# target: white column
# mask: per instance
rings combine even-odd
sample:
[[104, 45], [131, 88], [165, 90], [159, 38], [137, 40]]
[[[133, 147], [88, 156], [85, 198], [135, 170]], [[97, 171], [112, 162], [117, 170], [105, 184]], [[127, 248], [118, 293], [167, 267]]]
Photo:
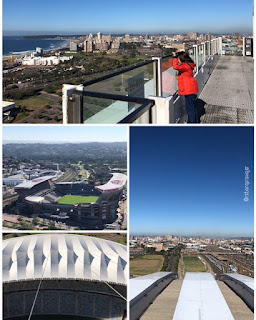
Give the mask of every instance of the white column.
[[84, 86], [82, 85], [75, 85], [63, 84], [62, 89], [62, 108], [63, 120], [63, 124], [68, 124], [68, 100], [69, 98], [72, 94], [74, 90], [82, 90], [80, 89]]
[[164, 125], [169, 124], [169, 118], [170, 118], [169, 114], [169, 110], [172, 98], [174, 97], [172, 96], [170, 96], [165, 98], [161, 97], [149, 96], [149, 100], [150, 99], [155, 101], [155, 105], [153, 109], [152, 110], [152, 120], [153, 124], [157, 124]]

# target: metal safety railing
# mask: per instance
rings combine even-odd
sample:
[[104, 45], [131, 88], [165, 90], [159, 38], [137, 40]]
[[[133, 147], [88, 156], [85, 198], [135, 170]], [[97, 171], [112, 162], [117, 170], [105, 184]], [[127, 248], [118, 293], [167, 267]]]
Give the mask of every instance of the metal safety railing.
[[[154, 123], [165, 124], [170, 123], [181, 122], [185, 113], [184, 106], [178, 104], [177, 88], [177, 73], [172, 67], [172, 55], [156, 57], [149, 61], [85, 82], [79, 85], [63, 85], [62, 107], [63, 111], [63, 124], [71, 123], [98, 124], [135, 123], [141, 124]], [[189, 54], [196, 64], [195, 76], [198, 77], [209, 60], [216, 55], [221, 55], [222, 51], [222, 38], [216, 38], [191, 47], [187, 48]], [[209, 76], [212, 70], [208, 68], [207, 76]]]

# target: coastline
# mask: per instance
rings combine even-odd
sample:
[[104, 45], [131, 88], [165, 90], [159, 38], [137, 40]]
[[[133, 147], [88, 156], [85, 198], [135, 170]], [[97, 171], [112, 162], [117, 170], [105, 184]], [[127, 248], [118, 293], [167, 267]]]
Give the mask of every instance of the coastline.
[[[69, 40], [62, 40], [66, 42], [64, 43], [60, 46], [54, 47], [56, 48], [43, 49], [44, 52], [48, 52], [53, 51], [53, 52], [57, 51], [61, 49], [65, 49], [65, 48], [69, 47]], [[36, 50], [36, 48], [35, 48], [32, 50], [21, 51], [16, 52], [13, 54], [13, 58], [20, 58], [25, 57], [25, 56], [30, 54]], [[2, 60], [6, 59], [10, 59], [11, 57], [11, 55], [9, 53], [8, 55], [4, 55], [2, 56]]]

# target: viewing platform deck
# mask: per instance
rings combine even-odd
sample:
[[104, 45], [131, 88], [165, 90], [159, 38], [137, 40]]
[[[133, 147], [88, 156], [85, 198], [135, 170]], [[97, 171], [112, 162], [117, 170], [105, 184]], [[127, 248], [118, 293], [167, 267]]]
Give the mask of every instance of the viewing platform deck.
[[221, 56], [216, 66], [199, 96], [199, 99], [205, 102], [205, 113], [201, 118], [201, 124], [227, 123], [234, 124], [249, 123], [247, 124], [253, 123], [254, 119], [254, 102], [253, 104], [254, 96], [254, 82], [253, 75], [254, 73], [253, 58], [249, 57], [233, 56]]
[[[120, 123], [149, 124], [156, 124], [163, 125], [187, 122], [185, 95], [178, 95], [178, 72], [172, 68], [173, 58], [172, 54], [161, 57], [155, 57], [144, 62], [102, 77], [88, 81], [79, 85], [64, 84], [62, 97], [63, 123], [106, 124]], [[226, 45], [221, 37], [187, 48], [188, 53], [195, 63], [194, 75], [198, 82], [199, 90], [197, 104], [198, 111], [201, 118], [201, 124], [243, 124], [254, 124], [254, 91], [254, 74], [252, 44], [252, 39], [243, 38], [243, 46], [237, 45], [237, 55], [226, 55]], [[246, 48], [247, 39], [251, 44], [251, 49]]]

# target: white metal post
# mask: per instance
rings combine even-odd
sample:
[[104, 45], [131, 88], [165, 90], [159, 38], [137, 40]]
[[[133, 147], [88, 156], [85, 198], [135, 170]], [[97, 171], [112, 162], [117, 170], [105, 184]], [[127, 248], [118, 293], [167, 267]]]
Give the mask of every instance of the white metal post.
[[222, 55], [222, 37], [220, 37], [218, 38], [219, 42], [219, 53], [217, 54]]
[[243, 51], [242, 52], [243, 56], [245, 56], [246, 44], [245, 37], [243, 37]]
[[207, 63], [206, 62], [206, 46], [205, 41], [203, 44], [202, 42], [203, 54], [203, 64]]
[[194, 50], [195, 54], [194, 56], [195, 56], [196, 70], [196, 75], [198, 72], [198, 68], [199, 70], [198, 63], [198, 45], [193, 45]]
[[162, 58], [160, 57], [152, 57], [152, 60], [156, 60], [157, 62], [156, 75], [157, 91], [157, 95], [161, 97], [162, 95]]
[[63, 84], [62, 89], [62, 108], [63, 124], [68, 124], [68, 100], [69, 98], [72, 94], [75, 89], [77, 90], [81, 90], [80, 88], [84, 86], [82, 85], [78, 85], [80, 86], [75, 85]]

